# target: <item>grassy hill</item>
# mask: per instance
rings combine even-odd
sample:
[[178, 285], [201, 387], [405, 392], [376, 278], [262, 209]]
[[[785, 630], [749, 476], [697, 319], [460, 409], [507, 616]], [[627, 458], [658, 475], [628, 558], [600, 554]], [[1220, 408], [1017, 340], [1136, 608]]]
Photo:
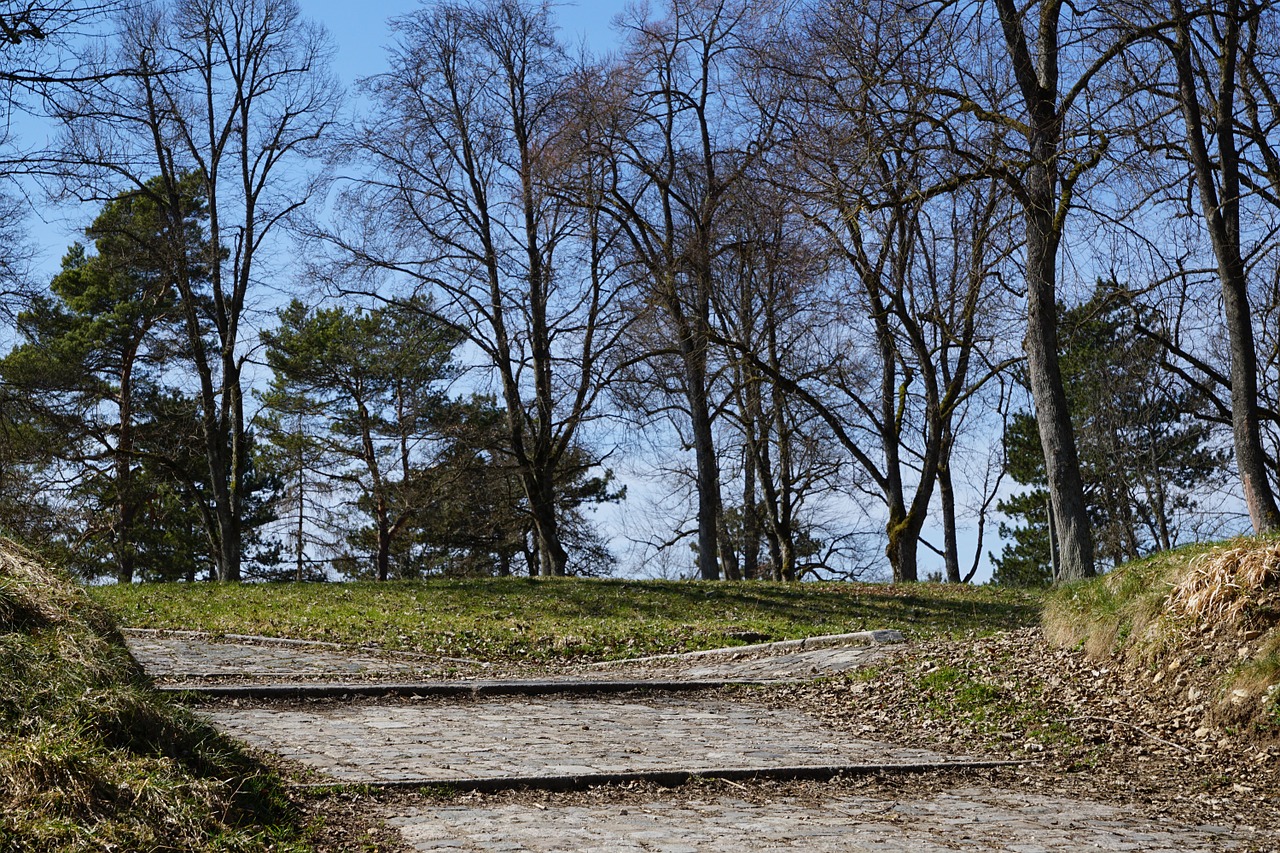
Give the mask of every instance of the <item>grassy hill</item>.
[[131, 627], [203, 630], [214, 633], [291, 637], [483, 659], [548, 663], [570, 660], [603, 660], [881, 628], [897, 628], [912, 636], [947, 636], [1015, 628], [1037, 623], [1040, 595], [1023, 591], [935, 584], [893, 585], [829, 583], [798, 584], [673, 582], [575, 579], [490, 578], [386, 583], [108, 586], [94, 589], [91, 594]]
[[[316, 849], [324, 814], [287, 798], [280, 778], [187, 712], [156, 695], [125, 650], [115, 625], [301, 638], [538, 665], [618, 658], [876, 628], [898, 628], [919, 644], [900, 660], [865, 673], [795, 689], [799, 698], [830, 719], [876, 720], [882, 737], [904, 743], [946, 738], [1060, 752], [1060, 773], [1114, 766], [1116, 797], [1128, 789], [1127, 775], [1153, 744], [1173, 757], [1153, 764], [1152, 790], [1167, 782], [1170, 804], [1190, 801], [1204, 769], [1187, 770], [1187, 754], [1221, 753], [1215, 773], [1228, 781], [1246, 772], [1240, 738], [1264, 742], [1280, 733], [1280, 542], [1249, 539], [1167, 553], [1049, 593], [936, 585], [707, 583], [519, 578], [347, 584], [143, 585], [81, 589], [13, 546], [0, 541], [0, 798], [0, 851], [159, 850], [286, 851]], [[1187, 705], [1190, 694], [1203, 699], [1205, 717]]]
[[126, 651], [109, 615], [73, 584], [8, 543], [0, 542], [0, 780], [0, 853], [41, 853], [45, 851], [228, 851], [308, 849], [278, 779], [205, 724], [154, 694]]
[[1046, 637], [1063, 647], [1080, 647], [1094, 659], [1112, 659], [1149, 678], [1150, 689], [1168, 692], [1205, 690], [1214, 722], [1254, 725], [1272, 737], [1280, 733], [1280, 538], [1243, 538], [1220, 544], [1190, 546], [1126, 565], [1103, 577], [1054, 590], [1045, 601], [1043, 624]]

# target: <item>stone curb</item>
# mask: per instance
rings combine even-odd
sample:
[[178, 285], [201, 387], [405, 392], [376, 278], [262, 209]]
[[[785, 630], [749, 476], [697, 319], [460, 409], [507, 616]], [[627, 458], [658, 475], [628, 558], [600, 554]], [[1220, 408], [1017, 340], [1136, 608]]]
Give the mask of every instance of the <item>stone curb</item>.
[[[237, 642], [246, 642], [258, 645], [274, 645], [290, 647], [317, 647], [348, 651], [354, 647], [326, 641], [270, 637], [256, 635], [220, 634], [202, 631], [174, 629], [125, 628], [120, 631], [127, 636], [131, 635], [161, 637], [171, 636], [194, 639], [229, 640]], [[372, 645], [365, 647], [355, 647], [367, 650], [376, 650]]]
[[746, 654], [791, 652], [861, 645], [890, 644], [907, 642], [901, 631], [890, 629], [879, 630], [830, 635], [823, 635], [814, 637], [683, 653], [667, 654], [595, 663], [591, 667], [607, 667], [663, 661], [688, 660], [721, 657], [731, 657]]
[[[675, 653], [601, 662], [590, 665], [597, 667], [613, 666], [658, 661], [720, 657], [748, 654], [808, 650], [859, 645], [892, 644], [906, 642], [904, 635], [896, 629], [877, 630], [828, 635], [683, 653]], [[462, 658], [441, 658], [423, 653], [384, 649], [375, 645], [352, 646], [326, 641], [234, 634], [216, 634], [208, 632], [176, 629], [123, 628], [121, 633], [128, 635], [163, 637], [172, 636], [195, 639], [200, 638], [285, 647], [317, 647], [349, 652], [353, 650], [386, 654], [405, 657], [475, 664], [487, 666], [486, 662]]]
[[357, 787], [388, 791], [416, 790], [426, 788], [446, 788], [487, 793], [523, 789], [558, 791], [580, 791], [599, 786], [645, 782], [667, 787], [676, 787], [701, 778], [734, 781], [770, 780], [785, 781], [825, 781], [841, 776], [892, 775], [951, 770], [964, 771], [1020, 766], [1037, 763], [1033, 760], [962, 760], [944, 762], [867, 764], [754, 768], [713, 768], [693, 770], [665, 770], [566, 775], [488, 777], [467, 779], [375, 780], [355, 782], [338, 780], [318, 783], [296, 783], [289, 786], [296, 790], [347, 789]]
[[292, 648], [322, 648], [348, 653], [371, 653], [416, 660], [425, 660], [467, 664], [488, 667], [490, 663], [467, 658], [446, 657], [418, 652], [385, 649], [375, 644], [367, 644], [355, 646], [325, 641], [237, 634], [218, 634], [209, 632], [178, 629], [125, 628], [120, 631], [125, 636], [154, 637], [178, 637], [186, 639], [205, 639], [215, 642], [231, 641], [235, 643]]
[[787, 680], [731, 679], [727, 680], [527, 681], [491, 681], [425, 682], [421, 683], [263, 684], [190, 686], [172, 685], [158, 687], [157, 691], [182, 698], [275, 701], [302, 699], [333, 699], [381, 697], [417, 697], [476, 698], [494, 696], [532, 696], [556, 694], [603, 695], [633, 692], [677, 692], [708, 691], [730, 686], [754, 686], [783, 683]]

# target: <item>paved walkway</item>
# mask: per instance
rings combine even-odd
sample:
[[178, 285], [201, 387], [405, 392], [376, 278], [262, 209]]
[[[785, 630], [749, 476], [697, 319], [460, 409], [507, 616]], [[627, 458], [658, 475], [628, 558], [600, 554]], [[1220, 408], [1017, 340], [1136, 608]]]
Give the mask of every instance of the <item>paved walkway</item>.
[[[196, 632], [130, 631], [125, 633], [134, 656], [160, 684], [173, 686], [220, 683], [291, 683], [376, 680], [421, 682], [491, 679], [490, 667], [477, 661], [368, 650], [347, 651], [335, 645], [254, 637], [214, 637]], [[897, 631], [880, 631], [821, 638], [822, 642], [795, 641], [697, 653], [643, 658], [585, 667], [558, 676], [563, 680], [578, 681], [658, 680], [673, 672], [685, 680], [766, 682], [833, 675], [874, 664], [903, 638]]]
[[485, 673], [486, 667], [478, 662], [399, 653], [351, 650], [336, 645], [251, 637], [239, 638], [214, 637], [196, 632], [176, 632], [125, 630], [125, 636], [133, 655], [159, 684], [173, 685], [227, 681], [262, 682], [387, 678], [420, 680], [465, 677]]
[[522, 804], [483, 808], [435, 805], [386, 814], [388, 823], [401, 829], [405, 839], [417, 851], [528, 851], [532, 853], [642, 851], [661, 853], [743, 853], [766, 850], [795, 850], [813, 853], [854, 853], [859, 850], [934, 853], [938, 851], [1018, 851], [1022, 853], [1098, 851], [1139, 851], [1143, 853], [1170, 853], [1242, 849], [1251, 838], [1234, 837], [1229, 829], [1169, 827], [1134, 819], [1112, 806], [1034, 795], [969, 787], [911, 800], [833, 798], [819, 806], [786, 801], [758, 804], [732, 798], [687, 802], [657, 800], [628, 805], [535, 809]]
[[816, 719], [797, 713], [758, 708], [721, 699], [649, 696], [641, 698], [589, 697], [542, 697], [511, 701], [422, 702], [410, 704], [355, 703], [303, 709], [223, 708], [208, 714], [217, 726], [252, 745], [297, 760], [333, 779], [351, 782], [413, 782], [448, 784], [487, 780], [488, 789], [505, 776], [528, 780], [565, 777], [601, 778], [679, 770], [703, 775], [722, 769], [769, 771], [778, 768], [812, 768], [873, 764], [912, 765], [952, 763], [958, 757], [861, 740], [822, 726]]
[[[954, 766], [967, 758], [854, 738], [803, 714], [756, 707], [749, 692], [639, 692], [623, 695], [590, 695], [601, 686], [639, 688], [682, 679], [704, 682], [778, 681], [832, 674], [872, 664], [891, 652], [885, 635], [622, 662], [558, 675], [580, 695], [556, 695], [554, 680], [506, 683], [512, 695], [492, 698], [370, 698], [370, 685], [441, 680], [457, 688], [476, 678], [493, 687], [495, 674], [483, 664], [260, 638], [214, 638], [188, 633], [127, 632], [132, 651], [158, 682], [172, 686], [307, 684], [312, 692], [335, 694], [323, 701], [244, 700], [207, 706], [201, 711], [226, 732], [308, 767], [316, 780], [393, 786], [444, 784], [490, 791], [512, 786], [562, 788], [640, 778], [681, 780], [699, 774], [750, 782], [752, 776], [795, 771], [793, 778], [828, 778], [835, 767]], [[892, 801], [883, 794], [831, 795], [821, 802], [760, 796], [698, 798], [677, 788], [668, 796], [601, 806], [598, 796], [561, 806], [437, 804], [399, 806], [381, 815], [415, 851], [643, 851], [727, 853], [762, 850], [849, 851], [1160, 851], [1280, 849], [1277, 839], [1206, 827], [1158, 826], [1105, 804], [1010, 791], [966, 788]]]

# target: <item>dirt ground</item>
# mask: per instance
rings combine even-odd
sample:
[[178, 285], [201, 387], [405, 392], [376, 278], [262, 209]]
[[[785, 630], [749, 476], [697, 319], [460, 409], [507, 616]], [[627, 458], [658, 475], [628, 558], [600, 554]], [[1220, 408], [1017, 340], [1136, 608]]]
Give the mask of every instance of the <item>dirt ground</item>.
[[[1024, 768], [999, 774], [1011, 784], [1125, 805], [1140, 815], [1191, 824], [1280, 825], [1280, 731], [1233, 724], [1215, 705], [1211, 680], [1220, 652], [1153, 672], [1086, 658], [1082, 652], [1051, 647], [1035, 628], [983, 638], [914, 644], [866, 680], [846, 679], [777, 688], [768, 701], [797, 706], [833, 725], [895, 743], [1037, 760]], [[960, 675], [946, 688], [937, 691], [941, 673]]]

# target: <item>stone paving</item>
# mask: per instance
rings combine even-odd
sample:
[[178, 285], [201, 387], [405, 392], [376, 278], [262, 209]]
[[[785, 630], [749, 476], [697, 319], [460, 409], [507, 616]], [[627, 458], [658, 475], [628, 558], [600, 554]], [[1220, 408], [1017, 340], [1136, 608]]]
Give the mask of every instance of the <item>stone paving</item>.
[[1218, 827], [1168, 827], [1132, 818], [1119, 809], [1106, 805], [1038, 795], [968, 787], [908, 800], [836, 797], [819, 805], [785, 800], [763, 804], [728, 797], [711, 800], [688, 799], [675, 794], [669, 799], [603, 806], [574, 806], [539, 809], [520, 804], [491, 807], [443, 806], [403, 809], [385, 814], [388, 823], [399, 828], [412, 848], [419, 851], [528, 851], [532, 853], [630, 851], [659, 851], [663, 853], [739, 853], [766, 850], [801, 850], [817, 853], [880, 851], [931, 853], [938, 851], [1018, 851], [1022, 853], [1075, 852], [1089, 850], [1177, 853], [1242, 849], [1259, 838]]
[[766, 682], [805, 679], [834, 675], [873, 665], [892, 652], [892, 645], [877, 643], [775, 653], [728, 650], [715, 656], [697, 654], [684, 657], [626, 661], [586, 670], [582, 673], [584, 677], [597, 678], [606, 673], [615, 678], [638, 672], [678, 672], [681, 678], [704, 681], [714, 680]]
[[[345, 651], [329, 644], [292, 642], [261, 638], [221, 638], [190, 632], [127, 631], [126, 639], [134, 656], [160, 684], [175, 685], [224, 681], [249, 682], [368, 680], [417, 681], [489, 678], [489, 667], [475, 661], [382, 651]], [[883, 658], [902, 637], [896, 632], [877, 632], [880, 637], [850, 635], [849, 644], [812, 647], [780, 643], [781, 652], [762, 646], [614, 662], [606, 665], [583, 667], [556, 677], [565, 680], [580, 681], [651, 680], [676, 671], [681, 679], [703, 681], [778, 681], [832, 675], [868, 666]]]
[[[202, 709], [217, 725], [243, 740], [311, 767], [318, 779], [381, 784], [450, 783], [465, 787], [487, 780], [528, 782], [660, 770], [767, 770], [787, 766], [943, 764], [963, 758], [853, 738], [802, 714], [753, 707], [747, 694], [647, 693], [618, 696], [519, 695], [503, 699], [364, 699], [346, 702], [226, 703]], [[747, 783], [743, 799], [671, 791], [670, 796], [599, 806], [598, 798], [551, 806], [442, 803], [400, 805], [382, 815], [415, 851], [642, 851], [726, 853], [761, 850], [850, 851], [1113, 851], [1280, 850], [1280, 836], [1255, 830], [1157, 825], [1109, 805], [1026, 792], [971, 787], [892, 800], [883, 793], [763, 801]], [[495, 677], [483, 664], [256, 638], [213, 638], [186, 632], [129, 632], [126, 637], [136, 657], [160, 683], [281, 682], [360, 682]], [[824, 675], [869, 665], [890, 651], [882, 644], [806, 648], [795, 645], [625, 662], [559, 675], [573, 681], [777, 681]]]
[[526, 698], [520, 701], [360, 703], [296, 709], [264, 708], [221, 708], [207, 713], [217, 726], [252, 745], [298, 761], [333, 779], [350, 782], [390, 782], [459, 783], [477, 779], [597, 776], [679, 770], [697, 772], [733, 768], [765, 771], [780, 767], [824, 767], [875, 764], [946, 764], [957, 757], [858, 739], [831, 729], [803, 714], [759, 708], [720, 699], [650, 696], [642, 698]]
[[261, 639], [234, 640], [187, 632], [155, 632], [125, 631], [126, 640], [135, 659], [160, 683], [180, 683], [192, 680], [236, 679], [240, 681], [319, 680], [379, 677], [418, 679], [447, 677], [460, 672], [484, 672], [483, 665], [473, 662], [394, 653], [349, 651], [336, 646]]

